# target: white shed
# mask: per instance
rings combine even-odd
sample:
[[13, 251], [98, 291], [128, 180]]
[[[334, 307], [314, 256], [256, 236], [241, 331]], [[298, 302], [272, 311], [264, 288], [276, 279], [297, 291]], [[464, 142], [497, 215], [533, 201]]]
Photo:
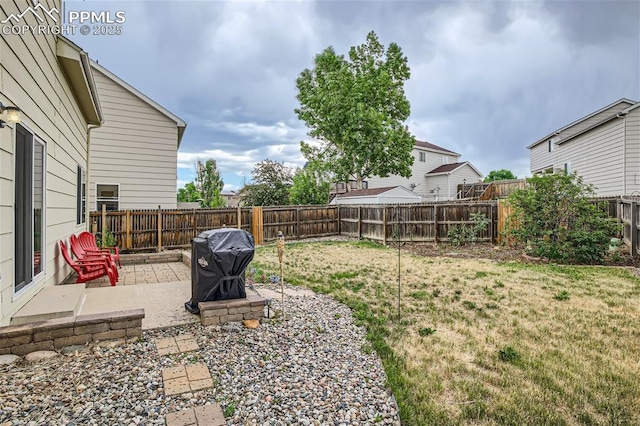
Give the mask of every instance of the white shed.
[[421, 196], [401, 186], [389, 187], [355, 190], [339, 195], [332, 200], [331, 204], [391, 204], [414, 203], [419, 203], [423, 200]]

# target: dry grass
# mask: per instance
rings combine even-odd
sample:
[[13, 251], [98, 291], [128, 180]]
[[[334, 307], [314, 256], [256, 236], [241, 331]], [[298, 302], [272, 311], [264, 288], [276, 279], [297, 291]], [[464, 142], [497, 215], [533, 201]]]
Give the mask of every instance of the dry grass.
[[[287, 245], [285, 272], [285, 281], [330, 294], [352, 307], [355, 317], [368, 327], [370, 340], [384, 362], [389, 381], [400, 406], [403, 423], [409, 425], [445, 424], [504, 425], [640, 424], [640, 281], [623, 269], [543, 265], [501, 264], [484, 260], [417, 257], [403, 253], [401, 260], [401, 321], [397, 316], [397, 252], [374, 244], [352, 243], [301, 243]], [[277, 258], [274, 245], [258, 248], [253, 266], [269, 275], [277, 272]]]

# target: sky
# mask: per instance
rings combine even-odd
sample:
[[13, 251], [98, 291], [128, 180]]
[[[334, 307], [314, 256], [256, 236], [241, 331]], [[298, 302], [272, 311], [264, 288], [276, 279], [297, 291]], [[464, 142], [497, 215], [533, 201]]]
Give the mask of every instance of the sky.
[[300, 140], [309, 140], [305, 124], [296, 118], [296, 79], [305, 68], [312, 68], [314, 56], [331, 45], [339, 54], [347, 54], [349, 47], [364, 43], [368, 32], [374, 30], [383, 44], [397, 43], [407, 57], [411, 75], [404, 88], [412, 109], [406, 124], [415, 137], [459, 153], [485, 175], [491, 170], [507, 168], [520, 177], [530, 176], [528, 145], [557, 129], [619, 99], [640, 100], [640, 2], [619, 0], [587, 1], [296, 1], [65, 1], [65, 10], [124, 11], [126, 16], [121, 35], [77, 35], [70, 36], [89, 56], [188, 123], [178, 154], [178, 188], [195, 178], [194, 162], [214, 157], [228, 190], [237, 190], [250, 181], [253, 165], [265, 159], [283, 162], [290, 167], [302, 166], [305, 161], [299, 150]]

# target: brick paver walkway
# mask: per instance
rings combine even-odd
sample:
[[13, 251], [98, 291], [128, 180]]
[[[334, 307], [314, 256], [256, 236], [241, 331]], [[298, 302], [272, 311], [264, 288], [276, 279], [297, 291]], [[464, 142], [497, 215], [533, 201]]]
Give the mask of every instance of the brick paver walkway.
[[219, 404], [214, 404], [197, 407], [194, 409], [189, 409], [167, 414], [165, 421], [167, 426], [223, 426], [227, 424]]
[[195, 340], [195, 338], [191, 333], [177, 336], [159, 339], [155, 342], [159, 355], [167, 355], [188, 352], [198, 350], [199, 346]]
[[179, 365], [174, 367], [162, 368], [162, 375], [164, 387], [164, 392], [167, 396], [196, 391], [213, 387], [213, 379], [206, 365], [200, 362], [189, 365]]

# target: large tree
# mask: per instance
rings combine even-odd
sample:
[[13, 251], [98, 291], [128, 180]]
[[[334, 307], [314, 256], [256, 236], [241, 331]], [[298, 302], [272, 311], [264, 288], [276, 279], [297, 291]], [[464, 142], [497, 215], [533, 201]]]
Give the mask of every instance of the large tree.
[[252, 172], [252, 178], [253, 182], [244, 186], [240, 192], [243, 206], [270, 206], [285, 205], [289, 204], [289, 191], [292, 185], [293, 177], [293, 170], [282, 163], [266, 159], [256, 164]]
[[517, 176], [513, 174], [510, 170], [504, 169], [494, 170], [490, 171], [488, 175], [484, 178], [484, 182], [490, 182], [498, 180], [506, 180], [517, 179]]
[[204, 162], [198, 160], [196, 164], [196, 170], [195, 187], [202, 196], [201, 207], [222, 207], [226, 205], [226, 202], [224, 198], [221, 194], [224, 184], [220, 172], [217, 168], [216, 162], [212, 157]]
[[290, 204], [327, 204], [329, 197], [330, 184], [321, 172], [316, 171], [309, 168], [298, 168], [293, 177], [293, 183], [290, 189]]
[[348, 59], [336, 53], [331, 46], [315, 57], [313, 69], [304, 69], [296, 81], [300, 106], [295, 111], [299, 117], [310, 128], [309, 133], [319, 144], [301, 143], [301, 151], [310, 162], [333, 173], [337, 180], [347, 181], [353, 176], [361, 189], [363, 179], [372, 176], [386, 177], [392, 174], [410, 177], [413, 160], [411, 153], [416, 141], [404, 123], [410, 114], [410, 105], [404, 94], [404, 82], [411, 76], [406, 58], [397, 44], [391, 43], [387, 49], [379, 42], [373, 30], [367, 36], [366, 43], [350, 49]]

